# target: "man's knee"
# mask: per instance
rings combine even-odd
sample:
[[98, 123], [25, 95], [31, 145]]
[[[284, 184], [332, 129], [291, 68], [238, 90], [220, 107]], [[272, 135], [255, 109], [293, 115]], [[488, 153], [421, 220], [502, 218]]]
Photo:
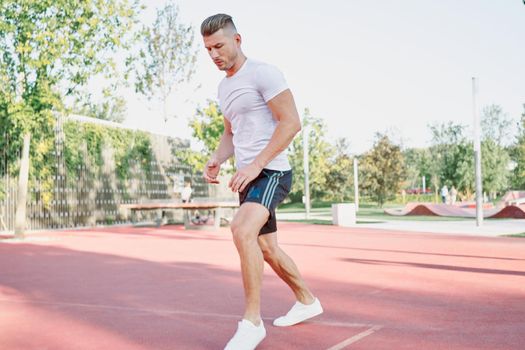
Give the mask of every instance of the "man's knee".
[[250, 225], [244, 221], [237, 218], [235, 218], [231, 223], [230, 227], [234, 240], [236, 244], [243, 244], [255, 240], [257, 237], [257, 232], [254, 232], [254, 228]]

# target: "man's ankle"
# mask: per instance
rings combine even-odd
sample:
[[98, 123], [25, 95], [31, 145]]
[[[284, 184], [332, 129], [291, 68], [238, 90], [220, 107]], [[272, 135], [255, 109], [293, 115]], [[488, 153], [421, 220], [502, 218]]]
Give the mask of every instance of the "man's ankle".
[[315, 297], [310, 293], [306, 294], [305, 294], [298, 297], [297, 300], [301, 303], [305, 305], [309, 305], [315, 302]]
[[262, 320], [260, 316], [261, 315], [247, 315], [245, 314], [243, 318], [244, 319], [249, 321], [254, 324], [254, 325], [258, 327], [261, 324]]

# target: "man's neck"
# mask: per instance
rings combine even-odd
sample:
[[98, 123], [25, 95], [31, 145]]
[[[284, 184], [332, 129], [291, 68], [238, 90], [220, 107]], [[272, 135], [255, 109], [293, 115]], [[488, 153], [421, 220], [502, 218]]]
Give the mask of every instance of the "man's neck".
[[247, 59], [245, 55], [241, 53], [238, 57], [238, 58], [234, 64], [230, 69], [226, 71], [226, 76], [229, 77], [233, 76], [236, 72], [240, 70], [246, 60]]

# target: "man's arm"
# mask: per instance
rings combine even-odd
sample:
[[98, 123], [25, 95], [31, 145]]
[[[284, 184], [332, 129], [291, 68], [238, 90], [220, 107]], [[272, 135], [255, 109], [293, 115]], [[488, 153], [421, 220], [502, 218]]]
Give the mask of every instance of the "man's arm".
[[230, 158], [234, 153], [233, 139], [233, 135], [231, 127], [231, 123], [224, 117], [224, 131], [222, 135], [217, 149], [211, 157], [215, 159], [221, 164]]
[[219, 183], [217, 176], [219, 172], [221, 164], [230, 158], [234, 153], [233, 138], [233, 134], [231, 128], [231, 123], [224, 117], [224, 131], [222, 135], [217, 149], [212, 155], [210, 159], [207, 163], [204, 170], [204, 177], [207, 182], [212, 183]]
[[287, 148], [295, 136], [301, 129], [301, 125], [300, 120], [291, 91], [287, 89], [270, 100], [267, 104], [274, 117], [278, 122], [277, 126], [268, 144], [259, 154], [251, 164], [236, 172], [230, 181], [229, 185], [234, 192], [243, 191], [247, 184], [257, 177], [264, 167], [279, 154]]

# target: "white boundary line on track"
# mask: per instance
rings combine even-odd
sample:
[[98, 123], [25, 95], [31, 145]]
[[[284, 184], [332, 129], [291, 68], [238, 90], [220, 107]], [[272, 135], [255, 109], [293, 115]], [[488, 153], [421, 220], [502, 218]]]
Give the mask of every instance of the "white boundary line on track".
[[[200, 316], [224, 318], [239, 320], [239, 315], [235, 315], [201, 312], [196, 312], [180, 310], [165, 310], [117, 306], [98, 304], [89, 304], [77, 303], [59, 302], [40, 300], [16, 300], [0, 298], [0, 302], [26, 304], [40, 304], [70, 307], [89, 308], [94, 309], [117, 310], [147, 313], [159, 315], [181, 315]], [[371, 327], [367, 332], [371, 329], [380, 329], [382, 326], [364, 323], [356, 323], [332, 321], [316, 321], [312, 320], [307, 323], [326, 326], [354, 328], [367, 327]], [[273, 318], [263, 317], [263, 320], [268, 321], [273, 321]], [[343, 349], [341, 348], [331, 348], [328, 350]]]
[[383, 327], [378, 325], [372, 327], [345, 340], [344, 341], [333, 346], [326, 350], [340, 350], [372, 334], [382, 328]]

